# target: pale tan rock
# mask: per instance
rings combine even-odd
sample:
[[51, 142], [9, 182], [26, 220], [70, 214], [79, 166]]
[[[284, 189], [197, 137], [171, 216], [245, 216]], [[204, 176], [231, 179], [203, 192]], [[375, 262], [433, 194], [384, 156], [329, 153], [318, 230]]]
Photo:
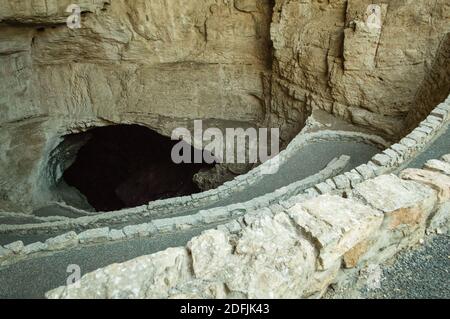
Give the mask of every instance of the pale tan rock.
[[233, 276], [226, 283], [227, 287], [232, 291], [250, 298], [300, 298], [309, 284], [309, 280], [315, 269], [315, 250], [312, 244], [297, 233], [296, 229], [286, 214], [281, 213], [272, 218], [265, 217], [243, 230], [242, 236], [236, 244]]
[[413, 246], [424, 235], [427, 222], [438, 201], [437, 192], [430, 187], [416, 182], [403, 180], [394, 175], [383, 175], [372, 180], [367, 181], [355, 187], [352, 197], [356, 198], [381, 211], [384, 213], [384, 219], [382, 227], [375, 237], [376, 241], [366, 254], [362, 257], [362, 261], [367, 260], [374, 262], [382, 262], [392, 257], [399, 251], [407, 247]]
[[307, 289], [304, 293], [304, 298], [315, 299], [320, 299], [325, 293], [329, 286], [333, 283], [341, 269], [341, 262], [339, 259], [334, 265], [323, 271], [317, 271], [313, 276], [309, 284]]
[[349, 113], [350, 118], [353, 123], [359, 125], [366, 127], [375, 127], [382, 132], [391, 136], [398, 136], [402, 131], [404, 129], [402, 125], [399, 125], [399, 119], [394, 117], [389, 117], [372, 112], [362, 109], [354, 107], [348, 107], [347, 110]]
[[345, 34], [344, 47], [344, 59], [345, 61], [344, 66], [346, 71], [374, 70], [376, 64], [375, 60], [380, 39], [381, 33], [381, 29], [369, 29], [363, 21], [356, 21], [354, 28], [349, 28], [344, 30]]
[[0, 262], [2, 262], [7, 259], [14, 255], [14, 252], [1, 246], [0, 247]]
[[[298, 235], [295, 228], [286, 214], [282, 213], [272, 217], [267, 216], [253, 221], [252, 225], [244, 229], [236, 243], [233, 250], [223, 232], [217, 231], [209, 231], [191, 241], [189, 245], [192, 252], [194, 263], [193, 269], [198, 280], [216, 281], [223, 282], [231, 294], [235, 296], [244, 296], [248, 298], [300, 298], [308, 285], [310, 276], [314, 273], [315, 259], [315, 251], [313, 245]], [[202, 296], [200, 291], [196, 298]], [[193, 296], [192, 292], [188, 295]]]
[[192, 278], [190, 266], [190, 259], [187, 250], [182, 248], [172, 248], [165, 251], [157, 253], [153, 255], [140, 257], [125, 263], [112, 265], [83, 276], [78, 286], [74, 285], [59, 288], [47, 293], [46, 297], [52, 299], [60, 298], [69, 299], [100, 298], [118, 299], [165, 298], [169, 297], [169, 290], [176, 286], [179, 282], [184, 282]]
[[355, 197], [364, 201], [373, 207], [385, 213], [385, 219], [389, 219], [389, 228], [394, 229], [401, 225], [407, 225], [414, 226], [424, 223], [436, 203], [436, 193], [429, 187], [415, 182], [405, 181], [393, 175], [383, 175], [372, 180], [370, 180], [356, 186], [354, 192]]
[[442, 158], [443, 161], [447, 163], [450, 163], [450, 154], [446, 154], [448, 155], [444, 155]]
[[193, 271], [196, 277], [205, 280], [216, 280], [221, 277], [223, 277], [226, 271], [227, 264], [231, 260], [232, 250], [233, 248], [229, 242], [228, 236], [223, 232], [215, 230], [210, 230], [195, 238], [188, 243], [188, 248], [191, 252], [193, 264]]
[[450, 200], [450, 177], [436, 172], [435, 171], [414, 169], [408, 169], [403, 171], [400, 175], [400, 177], [406, 180], [410, 180], [418, 182], [426, 185], [431, 187], [438, 193], [439, 203], [443, 203]]
[[78, 236], [74, 231], [70, 231], [70, 232], [60, 235], [56, 237], [50, 238], [45, 241], [48, 250], [53, 251], [62, 250], [66, 250], [77, 246], [79, 242], [79, 240]]
[[347, 252], [353, 248], [358, 244], [373, 235], [381, 225], [383, 218], [382, 214], [373, 208], [364, 205], [356, 201], [335, 196], [325, 196], [318, 197], [297, 205], [290, 209], [288, 212], [291, 217], [304, 233], [311, 237], [319, 251], [319, 267], [323, 270], [330, 267]]
[[445, 162], [445, 161], [434, 160], [430, 160], [425, 164], [424, 168], [430, 170], [439, 172], [446, 175], [450, 176], [450, 163]]
[[184, 284], [182, 284], [171, 290], [170, 293], [169, 299], [180, 299], [184, 300], [201, 299], [224, 299], [232, 297], [225, 286], [223, 282], [217, 281], [194, 280]]
[[[409, 127], [409, 131], [417, 126], [441, 103], [448, 97], [448, 88], [450, 84], [450, 79], [448, 67], [449, 66], [450, 46], [450, 33], [445, 34], [440, 42], [431, 67], [425, 76], [422, 83], [415, 96], [416, 96], [413, 105], [415, 106], [409, 113], [406, 119], [407, 126]], [[450, 16], [450, 4], [447, 2], [440, 2], [437, 9], [447, 20]], [[441, 111], [435, 111], [439, 114], [439, 118], [444, 117]]]
[[362, 242], [361, 242], [354, 247], [345, 254], [344, 255], [343, 259], [344, 265], [346, 268], [353, 268], [357, 266], [362, 256], [368, 251], [370, 246], [371, 246], [372, 242], [371, 240], [366, 240]]
[[4, 248], [9, 250], [13, 252], [14, 254], [18, 254], [22, 252], [24, 248], [24, 243], [21, 241], [18, 241], [14, 242], [4, 246]]
[[447, 203], [442, 204], [435, 213], [432, 217], [430, 222], [429, 228], [432, 232], [441, 233], [439, 232], [445, 233], [450, 236], [450, 202], [445, 202]]

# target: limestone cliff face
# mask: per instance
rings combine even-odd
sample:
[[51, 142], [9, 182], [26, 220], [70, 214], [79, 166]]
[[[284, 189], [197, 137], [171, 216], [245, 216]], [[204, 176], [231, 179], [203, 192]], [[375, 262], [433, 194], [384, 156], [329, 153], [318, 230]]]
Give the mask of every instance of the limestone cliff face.
[[450, 93], [450, 31], [441, 43], [436, 55], [436, 57], [428, 74], [427, 73], [415, 95], [414, 106], [408, 113], [406, 124], [407, 129], [413, 129], [432, 111], [434, 107], [443, 101]]
[[[39, 116], [59, 116], [75, 123], [85, 120], [101, 118], [110, 121], [141, 121], [166, 134], [170, 132], [178, 119], [195, 118], [234, 120], [238, 118], [243, 121], [256, 122], [264, 112], [261, 100], [263, 95], [261, 72], [269, 70], [271, 49], [268, 30], [271, 18], [271, 8], [268, 1], [238, 1], [234, 3], [198, 0], [186, 2], [181, 0], [149, 1], [83, 1], [90, 4], [83, 7], [82, 28], [78, 30], [71, 30], [65, 26], [65, 9], [70, 1], [4, 1], [7, 8], [1, 32], [2, 78], [17, 78], [12, 81], [2, 81], [4, 105], [0, 119], [3, 123]], [[167, 123], [159, 123], [166, 117], [172, 119]], [[7, 25], [17, 23], [24, 25], [19, 27]], [[34, 3], [48, 4], [42, 8]]]
[[[450, 3], [445, 0], [432, 0], [404, 1], [400, 0], [380, 1], [382, 29], [369, 30], [364, 22], [368, 16], [367, 7], [374, 1], [364, 0], [295, 1], [277, 0], [272, 27], [272, 35], [275, 51], [274, 84], [283, 88], [300, 105], [320, 108], [358, 124], [374, 128], [392, 137], [401, 132], [404, 118], [415, 106], [415, 95], [422, 84], [425, 76], [431, 72], [436, 53], [446, 35], [450, 30]], [[448, 53], [442, 67], [447, 70], [446, 77], [449, 78], [450, 61]], [[271, 106], [278, 109], [283, 108], [278, 101], [274, 100]], [[284, 111], [289, 112], [288, 105]]]
[[[436, 53], [450, 27], [450, 6], [447, 0], [394, 0], [381, 2], [383, 28], [375, 33], [363, 25], [369, 0], [167, 0], [155, 1], [133, 0], [0, 0], [0, 177], [0, 208], [13, 210], [44, 202], [46, 192], [60, 176], [63, 167], [48, 164], [59, 160], [52, 157], [52, 151], [60, 142], [63, 135], [113, 123], [132, 123], [144, 125], [168, 136], [175, 127], [191, 127], [193, 119], [203, 119], [212, 126], [225, 127], [230, 125], [251, 126], [268, 125], [281, 127], [284, 143], [290, 140], [303, 126], [306, 118], [313, 108], [320, 108], [358, 124], [371, 127], [388, 136], [394, 136], [401, 130], [406, 114], [414, 109], [417, 91], [432, 68]], [[67, 7], [74, 2], [80, 5], [82, 12], [81, 29], [70, 30], [66, 25]]]
[[1, 128], [0, 203], [9, 208], [7, 203], [17, 203], [26, 207], [29, 203], [44, 200], [41, 190], [47, 189], [58, 179], [63, 168], [49, 168], [48, 160], [53, 161], [51, 151], [59, 142], [62, 135], [112, 123], [130, 123], [143, 124], [168, 137], [175, 127], [191, 127], [194, 119], [204, 119], [210, 125], [225, 127], [232, 125], [256, 126], [265, 120], [266, 99], [264, 95], [264, 77], [270, 75], [271, 55], [270, 27], [272, 8], [270, 1], [225, 1], [205, 0], [185, 1], [179, 0], [145, 1], [118, 0], [106, 1], [77, 1], [82, 10], [81, 29], [72, 30], [66, 26], [67, 8], [71, 0], [22, 1], [2, 0], [0, 16], [0, 118]]

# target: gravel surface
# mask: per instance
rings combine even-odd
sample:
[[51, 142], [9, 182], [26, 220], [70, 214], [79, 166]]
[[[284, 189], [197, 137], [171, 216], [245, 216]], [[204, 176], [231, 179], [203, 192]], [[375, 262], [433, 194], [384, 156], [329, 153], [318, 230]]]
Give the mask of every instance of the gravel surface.
[[395, 264], [391, 266], [387, 266], [383, 268], [383, 275], [380, 289], [369, 291], [366, 288], [361, 291], [361, 298], [374, 298], [378, 299], [382, 298], [395, 299], [450, 299], [450, 240], [448, 235], [441, 235], [429, 239], [424, 245], [417, 249], [403, 252], [396, 259]]

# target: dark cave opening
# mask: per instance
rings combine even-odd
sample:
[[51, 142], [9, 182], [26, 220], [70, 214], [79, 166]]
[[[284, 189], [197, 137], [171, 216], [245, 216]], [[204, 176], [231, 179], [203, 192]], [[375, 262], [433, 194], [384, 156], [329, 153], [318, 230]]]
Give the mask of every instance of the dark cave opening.
[[[92, 129], [85, 133], [80, 133], [75, 135], [89, 134], [88, 140], [79, 150], [73, 163], [63, 174], [63, 179], [68, 185], [76, 188], [86, 197], [90, 205], [98, 211], [111, 211], [140, 206], [155, 200], [188, 195], [200, 192], [199, 188], [193, 181], [193, 176], [202, 169], [213, 167], [215, 165], [201, 164], [175, 164], [171, 158], [171, 149], [178, 143], [147, 128], [136, 125], [116, 125]], [[192, 156], [197, 152], [203, 152], [192, 148]]]

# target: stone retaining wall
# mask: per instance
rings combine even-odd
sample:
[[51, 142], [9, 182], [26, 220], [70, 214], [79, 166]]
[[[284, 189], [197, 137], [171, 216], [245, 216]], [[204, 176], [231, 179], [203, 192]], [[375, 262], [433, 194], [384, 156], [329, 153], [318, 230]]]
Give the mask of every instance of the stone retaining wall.
[[[87, 230], [78, 234], [73, 230], [65, 234], [55, 237], [49, 238], [45, 243], [39, 242], [24, 246], [23, 242], [17, 242], [13, 245], [19, 245], [24, 248], [14, 254], [7, 254], [0, 262], [0, 266], [9, 265], [23, 260], [29, 258], [33, 258], [53, 251], [69, 249], [76, 246], [103, 243], [113, 241], [118, 241], [140, 237], [150, 237], [160, 234], [174, 232], [196, 227], [203, 227], [208, 226], [213, 227], [218, 223], [224, 223], [231, 219], [235, 219], [249, 213], [273, 206], [280, 207], [279, 202], [288, 195], [293, 196], [308, 187], [314, 186], [317, 182], [342, 172], [347, 165], [350, 159], [348, 156], [343, 156], [330, 162], [324, 170], [303, 180], [296, 182], [277, 191], [267, 195], [255, 198], [247, 202], [206, 210], [202, 210], [197, 213], [192, 215], [169, 218], [159, 219], [154, 220], [149, 223], [127, 226], [121, 229], [111, 229], [107, 227], [98, 228]], [[57, 248], [54, 247], [53, 243], [57, 243]]]
[[[186, 247], [172, 248], [152, 255], [140, 257], [121, 264], [115, 264], [85, 275], [77, 286], [60, 287], [46, 294], [48, 298], [314, 298], [321, 297], [329, 286], [345, 273], [344, 269], [361, 269], [368, 265], [381, 263], [392, 257], [401, 250], [415, 245], [421, 240], [430, 226], [440, 224], [438, 232], [448, 231], [450, 210], [450, 154], [441, 159], [428, 162], [424, 169], [406, 169], [399, 175], [382, 175], [358, 184], [345, 198], [337, 195], [323, 195], [304, 201], [295, 202], [289, 207], [276, 212], [265, 210], [259, 214], [245, 217], [240, 221], [238, 230], [230, 231], [225, 227], [207, 231], [191, 240]], [[10, 251], [21, 247], [4, 247]]]
[[[109, 241], [123, 240], [138, 237], [145, 237], [197, 227], [225, 223], [224, 229], [235, 231], [240, 229], [239, 225], [244, 224], [246, 219], [260, 215], [262, 209], [268, 213], [277, 213], [280, 209], [291, 208], [294, 203], [324, 194], [346, 195], [366, 180], [390, 172], [403, 165], [416, 156], [418, 152], [424, 149], [429, 145], [449, 119], [450, 115], [450, 96], [445, 102], [437, 106], [426, 119], [412, 132], [400, 141], [384, 151], [374, 156], [370, 162], [362, 165], [353, 170], [314, 185], [314, 181], [323, 180], [326, 175], [334, 175], [342, 166], [343, 157], [338, 162], [333, 162], [325, 170], [302, 181], [297, 182], [282, 188], [274, 192], [251, 200], [247, 202], [201, 211], [197, 214], [170, 218], [156, 219], [149, 223], [128, 226], [119, 230], [110, 229], [106, 227], [91, 229], [78, 234], [74, 230], [77, 226], [70, 222], [45, 223], [34, 225], [19, 225], [14, 227], [3, 226], [3, 231], [20, 231], [24, 232], [49, 229], [53, 230], [61, 224], [73, 231], [50, 239], [43, 243], [39, 242], [31, 244], [25, 247], [21, 241], [6, 246], [14, 245], [22, 248], [16, 248], [17, 253], [11, 254], [4, 250], [3, 255], [0, 259], [0, 265], [4, 265], [19, 261], [25, 258], [50, 251], [69, 249], [80, 244], [90, 244]], [[281, 156], [285, 158], [293, 155], [305, 141], [310, 141], [312, 135], [317, 141], [318, 137], [328, 140], [336, 136], [336, 132], [329, 132], [325, 135], [322, 131], [319, 135], [313, 133], [309, 136], [296, 138]], [[253, 171], [249, 175], [260, 176], [264, 165], [271, 165], [270, 161]], [[102, 215], [106, 226], [111, 220], [113, 212]], [[83, 217], [75, 220], [88, 224], [88, 217]], [[347, 138], [356, 138], [348, 132]], [[101, 225], [101, 220], [97, 217], [96, 223]], [[240, 218], [240, 224], [235, 220]], [[179, 201], [183, 199], [173, 199]], [[313, 186], [305, 190], [309, 186]]]
[[155, 201], [143, 206], [117, 211], [101, 213], [94, 216], [86, 216], [67, 220], [35, 224], [23, 225], [0, 225], [0, 234], [38, 232], [43, 233], [56, 230], [74, 229], [98, 227], [98, 225], [106, 225], [121, 222], [130, 222], [144, 218], [163, 218], [171, 214], [178, 213], [182, 211], [197, 210], [209, 205], [212, 205], [218, 201], [230, 198], [235, 194], [250, 187], [260, 181], [264, 177], [266, 172], [270, 172], [274, 165], [282, 165], [298, 152], [302, 148], [311, 143], [323, 141], [358, 141], [372, 144], [381, 148], [388, 146], [387, 142], [378, 136], [355, 132], [333, 131], [324, 130], [320, 132], [300, 134], [290, 143], [288, 147], [275, 158], [257, 167], [246, 174], [237, 177], [233, 180], [224, 184], [216, 189], [188, 196]]
[[382, 152], [376, 155], [366, 164], [361, 165], [353, 170], [317, 185], [313, 189], [307, 191], [316, 192], [320, 194], [326, 194], [332, 192], [342, 192], [349, 188], [352, 188], [367, 179], [394, 171], [405, 165], [426, 149], [439, 135], [447, 124], [450, 118], [450, 95], [446, 101], [438, 105], [425, 120], [420, 123], [416, 128], [397, 143], [394, 144]]

